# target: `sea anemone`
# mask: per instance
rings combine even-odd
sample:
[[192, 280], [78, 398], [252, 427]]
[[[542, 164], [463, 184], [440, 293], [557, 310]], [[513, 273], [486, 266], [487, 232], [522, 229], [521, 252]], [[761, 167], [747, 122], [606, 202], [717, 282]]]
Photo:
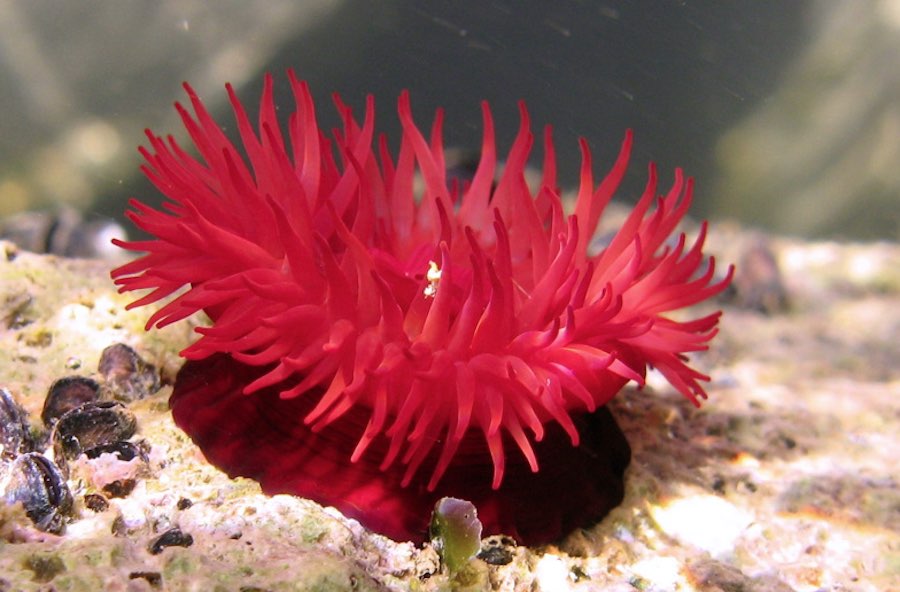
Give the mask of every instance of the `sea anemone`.
[[571, 216], [563, 213], [550, 128], [545, 129], [542, 177], [535, 193], [524, 179], [533, 140], [527, 109], [520, 103], [520, 128], [502, 167], [498, 163], [491, 110], [482, 102], [483, 136], [480, 159], [471, 181], [449, 181], [442, 139], [443, 112], [438, 111], [428, 139], [414, 124], [408, 92], [397, 102], [403, 137], [395, 156], [374, 129], [374, 100], [368, 96], [362, 124], [336, 95], [334, 101], [344, 126], [328, 139], [319, 129], [309, 88], [289, 72], [295, 105], [284, 136], [277, 120], [272, 77], [266, 75], [256, 131], [231, 86], [227, 87], [243, 152], [228, 139], [190, 86], [184, 85], [194, 112], [175, 104], [200, 157], [192, 156], [173, 139], [148, 133], [142, 170], [167, 199], [159, 210], [132, 199], [128, 218], [154, 239], [114, 242], [145, 255], [111, 272], [120, 291], [150, 290], [128, 308], [171, 298], [150, 317], [146, 328], [164, 326], [203, 311], [210, 318], [197, 341], [180, 353], [187, 359], [169, 401], [175, 419], [213, 462], [231, 475], [255, 477], [267, 493], [288, 492], [334, 506], [374, 530], [400, 540], [423, 540], [435, 500], [448, 495], [475, 502], [487, 534], [505, 532], [527, 543], [547, 542], [601, 517], [622, 500], [622, 474], [631, 457], [627, 443], [604, 405], [630, 380], [642, 386], [647, 367], [653, 367], [694, 404], [706, 396], [701, 382], [709, 378], [688, 365], [686, 353], [707, 349], [721, 313], [677, 321], [666, 314], [722, 292], [732, 275], [715, 280], [715, 262], [702, 254], [706, 225], [688, 247], [684, 234], [669, 240], [691, 203], [692, 183], [677, 169], [671, 190], [657, 198], [657, 171], [652, 164], [644, 193], [618, 232], [602, 248], [591, 244], [602, 213], [623, 178], [633, 143], [629, 130], [610, 172], [595, 186], [588, 144], [582, 139], [580, 183]]

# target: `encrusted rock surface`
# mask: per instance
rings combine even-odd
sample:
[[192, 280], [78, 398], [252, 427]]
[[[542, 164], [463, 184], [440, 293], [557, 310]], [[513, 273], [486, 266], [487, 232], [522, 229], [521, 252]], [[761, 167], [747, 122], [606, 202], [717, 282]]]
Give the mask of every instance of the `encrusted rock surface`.
[[[266, 497], [251, 480], [231, 480], [207, 463], [167, 413], [168, 384], [180, 364], [177, 351], [190, 340], [189, 326], [144, 333], [147, 311], [125, 312], [126, 298], [116, 295], [108, 278], [108, 264], [34, 255], [0, 242], [0, 385], [10, 390], [38, 426], [44, 397], [54, 379], [77, 373], [100, 380], [97, 365], [103, 348], [118, 342], [129, 344], [160, 371], [164, 386], [159, 392], [127, 404], [137, 417], [138, 437], [150, 446], [147, 467], [129, 494], [95, 506], [92, 486], [76, 473], [69, 484], [76, 501], [75, 518], [60, 537], [37, 531], [19, 507], [0, 506], [0, 591], [75, 590], [445, 590], [782, 591], [883, 591], [900, 589], [900, 482], [896, 459], [900, 442], [900, 248], [896, 244], [807, 243], [755, 235], [725, 225], [709, 238], [710, 249], [721, 261], [745, 261], [746, 277], [730, 300], [712, 304], [726, 309], [720, 335], [696, 364], [712, 375], [709, 401], [697, 410], [654, 374], [643, 391], [627, 388], [611, 405], [634, 449], [624, 503], [596, 527], [573, 534], [556, 546], [514, 549], [507, 565], [488, 565], [478, 559], [452, 582], [440, 570], [435, 550], [390, 541], [313, 502], [284, 496]], [[177, 545], [159, 546], [160, 535], [178, 528]], [[781, 274], [766, 267], [767, 252]]]

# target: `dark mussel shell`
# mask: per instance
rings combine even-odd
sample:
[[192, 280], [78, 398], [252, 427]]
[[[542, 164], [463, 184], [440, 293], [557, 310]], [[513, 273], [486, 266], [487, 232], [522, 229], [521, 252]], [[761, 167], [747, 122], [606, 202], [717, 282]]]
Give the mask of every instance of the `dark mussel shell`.
[[0, 220], [0, 238], [16, 243], [20, 248], [37, 253], [50, 253], [66, 257], [116, 259], [116, 254], [109, 240], [109, 236], [125, 236], [125, 231], [119, 223], [112, 219], [93, 216], [87, 219], [78, 211], [68, 206], [52, 211], [28, 211], [13, 215]]
[[0, 461], [12, 461], [21, 454], [32, 451], [34, 447], [34, 443], [27, 419], [27, 413], [18, 404], [7, 389], [0, 387]]
[[48, 391], [41, 414], [41, 418], [45, 426], [52, 427], [58, 420], [62, 416], [69, 411], [84, 404], [99, 399], [100, 385], [91, 378], [80, 376], [66, 376], [53, 382]]
[[119, 343], [106, 347], [101, 354], [98, 369], [108, 387], [118, 399], [129, 401], [143, 398], [159, 390], [161, 386], [160, 376], [156, 367], [142, 359], [135, 350], [124, 344]]
[[491, 565], [506, 565], [512, 562], [514, 557], [517, 544], [513, 538], [505, 535], [493, 535], [486, 538], [482, 541], [481, 548], [477, 555], [478, 558]]
[[84, 451], [87, 458], [92, 459], [98, 458], [101, 454], [108, 453], [114, 454], [122, 461], [129, 461], [135, 458], [139, 458], [145, 462], [148, 462], [148, 451], [140, 444], [146, 444], [142, 442], [137, 444], [129, 441], [118, 441], [104, 444], [90, 448]]
[[7, 504], [22, 503], [26, 513], [39, 530], [59, 535], [65, 528], [66, 517], [72, 515], [73, 499], [62, 473], [54, 463], [38, 453], [30, 452], [20, 456], [9, 465], [2, 493]]
[[153, 540], [148, 547], [149, 552], [154, 555], [158, 555], [167, 547], [175, 546], [184, 547], [189, 547], [194, 543], [192, 535], [183, 532], [180, 528], [174, 527], [164, 532]]
[[55, 457], [62, 467], [64, 460], [72, 460], [78, 457], [81, 453], [96, 447], [128, 439], [136, 432], [136, 418], [121, 403], [110, 401], [101, 402], [89, 402], [69, 411], [59, 418], [51, 434], [51, 440]]

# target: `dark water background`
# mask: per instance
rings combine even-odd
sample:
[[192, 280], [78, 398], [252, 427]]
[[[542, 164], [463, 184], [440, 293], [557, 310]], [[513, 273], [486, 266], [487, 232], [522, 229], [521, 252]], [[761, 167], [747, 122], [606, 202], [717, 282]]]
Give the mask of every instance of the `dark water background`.
[[[562, 184], [577, 183], [579, 135], [588, 139], [595, 155], [595, 176], [603, 173], [614, 156], [625, 128], [635, 129], [637, 141], [623, 199], [633, 197], [643, 185], [647, 160], [657, 161], [665, 184], [677, 165], [698, 179], [695, 216], [737, 219], [788, 234], [845, 238], [898, 238], [900, 213], [900, 165], [900, 128], [890, 128], [899, 115], [900, 75], [893, 74], [900, 52], [897, 0], [846, 1], [824, 0], [725, 2], [714, 0], [521, 1], [277, 1], [254, 5], [237, 1], [71, 2], [0, 2], [0, 107], [0, 214], [69, 204], [92, 215], [119, 215], [129, 195], [156, 202], [155, 192], [137, 173], [140, 160], [134, 147], [143, 141], [142, 127], [181, 134], [170, 103], [184, 99], [179, 82], [189, 79], [223, 124], [231, 121], [222, 85], [231, 80], [248, 106], [257, 102], [264, 70], [277, 74], [279, 106], [293, 108], [283, 71], [291, 67], [310, 82], [321, 118], [327, 127], [336, 123], [329, 96], [334, 90], [360, 111], [367, 92], [376, 95], [379, 128], [397, 138], [396, 97], [403, 88], [410, 89], [417, 123], [426, 130], [436, 107], [446, 107], [445, 143], [477, 151], [481, 136], [479, 101], [488, 98], [493, 108], [501, 154], [518, 130], [517, 99], [526, 99], [536, 131], [553, 123]], [[863, 94], [840, 101], [847, 86]]]

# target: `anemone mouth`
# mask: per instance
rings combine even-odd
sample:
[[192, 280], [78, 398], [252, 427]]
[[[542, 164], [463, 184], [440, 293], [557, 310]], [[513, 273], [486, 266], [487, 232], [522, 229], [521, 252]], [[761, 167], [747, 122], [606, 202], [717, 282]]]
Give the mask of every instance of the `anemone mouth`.
[[486, 534], [507, 534], [527, 545], [553, 543], [576, 528], [595, 523], [621, 502], [624, 490], [623, 475], [630, 459], [630, 448], [607, 407], [572, 417], [581, 435], [579, 446], [573, 446], [567, 433], [556, 424], [548, 425], [543, 440], [533, 445], [541, 464], [541, 470], [533, 473], [525, 459], [510, 458], [502, 486], [492, 489], [493, 461], [483, 439], [474, 432], [467, 437], [436, 489], [429, 490], [427, 474], [418, 474], [404, 486], [403, 466], [397, 465], [382, 471], [376, 456], [390, 445], [386, 439], [375, 439], [368, 454], [353, 463], [348, 460], [368, 418], [362, 410], [345, 414], [340, 420], [316, 432], [297, 419], [313, 408], [315, 396], [281, 399], [278, 387], [268, 387], [249, 396], [242, 394], [243, 386], [267, 369], [242, 364], [223, 354], [185, 363], [178, 375], [170, 405], [176, 424], [195, 441], [209, 461], [232, 477], [244, 476], [258, 481], [266, 494], [290, 493], [336, 508], [368, 528], [397, 540], [424, 542], [433, 504], [444, 495], [470, 500], [477, 506]]

